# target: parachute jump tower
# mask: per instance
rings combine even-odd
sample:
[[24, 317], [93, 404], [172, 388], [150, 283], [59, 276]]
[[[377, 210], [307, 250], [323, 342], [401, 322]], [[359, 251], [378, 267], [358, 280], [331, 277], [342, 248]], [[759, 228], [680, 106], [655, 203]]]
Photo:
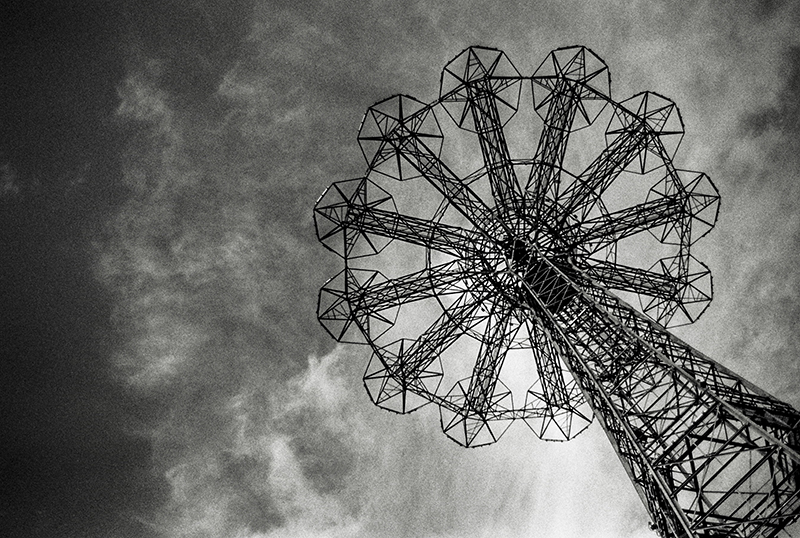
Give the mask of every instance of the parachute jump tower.
[[675, 337], [665, 328], [694, 322], [711, 301], [711, 274], [692, 254], [690, 247], [716, 224], [719, 195], [706, 174], [675, 168], [672, 160], [684, 131], [676, 104], [649, 91], [620, 102], [612, 100], [607, 65], [586, 47], [555, 49], [530, 77], [521, 75], [501, 50], [471, 46], [444, 67], [439, 98], [428, 104], [397, 94], [368, 108], [357, 137], [368, 165], [365, 177], [332, 183], [316, 203], [314, 215], [319, 240], [344, 260], [343, 269], [320, 290], [318, 318], [337, 341], [366, 344], [371, 354], [363, 381], [374, 404], [404, 414], [430, 402], [439, 406], [443, 431], [460, 445], [471, 447], [495, 442], [513, 421], [523, 421], [543, 440], [569, 440], [597, 417], [648, 512], [654, 529], [664, 538], [781, 537], [800, 514], [800, 413]]

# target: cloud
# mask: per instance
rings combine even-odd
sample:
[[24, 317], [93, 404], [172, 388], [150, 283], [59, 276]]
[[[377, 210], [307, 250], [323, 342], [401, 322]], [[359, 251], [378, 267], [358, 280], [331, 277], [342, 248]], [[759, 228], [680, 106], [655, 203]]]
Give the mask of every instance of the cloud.
[[[342, 386], [342, 380], [329, 371], [340, 364], [340, 352], [309, 361], [308, 370], [267, 391], [258, 383], [241, 389], [239, 393], [216, 401], [213, 408], [191, 409], [203, 418], [203, 423], [189, 423], [184, 419], [166, 421], [155, 433], [157, 452], [171, 490], [170, 500], [150, 521], [167, 536], [254, 536], [291, 535], [350, 536], [358, 524], [355, 498], [360, 493], [350, 488], [348, 479], [355, 460], [367, 441], [358, 422], [358, 414], [349, 413], [351, 391]], [[190, 432], [174, 433], [175, 428], [191, 428], [205, 437], [192, 439], [186, 446], [177, 446]], [[178, 452], [168, 458], [168, 451]]]
[[114, 316], [121, 340], [113, 359], [116, 374], [143, 402], [128, 428], [150, 440], [153, 448], [153, 471], [167, 482], [171, 492], [168, 502], [156, 512], [139, 517], [165, 536], [233, 536], [310, 529], [328, 534], [355, 516], [356, 506], [339, 499], [354, 466], [354, 447], [359, 446], [336, 399], [337, 385], [329, 383], [323, 366], [309, 366], [308, 357], [327, 344], [316, 325], [314, 289], [325, 279], [318, 271], [334, 261], [310, 264], [316, 245], [309, 211], [317, 192], [309, 190], [305, 168], [291, 169], [285, 159], [310, 123], [306, 108], [272, 98], [283, 91], [255, 73], [256, 88], [251, 92], [241, 70], [233, 66], [221, 80], [214, 113], [206, 116], [164, 81], [170, 58], [146, 58], [134, 63], [120, 90], [119, 120], [129, 135], [123, 166], [128, 199], [108, 225], [97, 263], [97, 275], [119, 300]]

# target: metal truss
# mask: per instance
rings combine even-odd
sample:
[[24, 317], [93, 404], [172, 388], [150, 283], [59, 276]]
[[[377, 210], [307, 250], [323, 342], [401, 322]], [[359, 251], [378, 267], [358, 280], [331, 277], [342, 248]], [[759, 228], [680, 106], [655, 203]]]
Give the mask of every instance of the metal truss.
[[[313, 212], [319, 240], [343, 259], [344, 269], [321, 288], [318, 313], [321, 323], [337, 341], [365, 344], [372, 353], [363, 382], [374, 404], [404, 414], [433, 401], [440, 409], [443, 432], [465, 447], [495, 442], [513, 421], [523, 421], [543, 440], [567, 440], [582, 432], [596, 415], [648, 511], [655, 529], [662, 537], [777, 537], [800, 516], [800, 413], [679, 340], [666, 327], [694, 322], [711, 302], [711, 272], [691, 254], [691, 246], [716, 223], [719, 195], [706, 174], [676, 169], [672, 160], [684, 130], [677, 106], [658, 94], [645, 92], [620, 102], [611, 100], [607, 65], [584, 46], [555, 49], [531, 76], [522, 76], [500, 50], [471, 46], [444, 67], [439, 98], [427, 104], [400, 94], [369, 107], [357, 136], [368, 165], [365, 177], [332, 183], [319, 199]], [[533, 158], [513, 158], [511, 148], [525, 148]], [[537, 121], [542, 126], [537, 143], [530, 135]], [[517, 114], [523, 94], [531, 105]], [[454, 122], [443, 130], [439, 120], [447, 116]], [[388, 191], [403, 186], [397, 198]]]

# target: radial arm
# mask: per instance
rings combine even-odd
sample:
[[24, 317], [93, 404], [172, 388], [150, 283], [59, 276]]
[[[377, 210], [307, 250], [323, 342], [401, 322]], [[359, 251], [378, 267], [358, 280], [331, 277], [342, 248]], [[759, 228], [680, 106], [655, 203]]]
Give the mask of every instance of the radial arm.
[[481, 303], [487, 297], [474, 297], [466, 293], [459, 296], [456, 301], [445, 310], [414, 342], [407, 351], [404, 368], [398, 374], [411, 379], [426, 368], [470, 328], [481, 320], [483, 316], [479, 315]]
[[485, 165], [487, 170], [492, 193], [495, 203], [498, 207], [510, 209], [520, 204], [521, 192], [512, 164], [496, 102], [500, 98], [496, 95], [502, 90], [504, 85], [515, 84], [519, 79], [511, 79], [500, 81], [496, 79], [483, 79], [473, 83], [467, 87], [467, 93], [471, 106], [465, 108], [471, 110]]
[[531, 349], [539, 374], [542, 379], [542, 398], [547, 403], [547, 407], [562, 407], [570, 404], [570, 397], [564, 379], [564, 372], [557, 350], [553, 348], [552, 342], [543, 334], [543, 329], [531, 320], [526, 323], [528, 329]]
[[579, 98], [577, 93], [569, 90], [569, 85], [566, 80], [561, 80], [558, 88], [553, 91], [553, 96], [549, 102], [534, 161], [541, 164], [532, 168], [526, 189], [538, 213], [545, 209], [547, 199], [556, 200], [558, 196], [561, 169], [567, 147], [571, 126], [574, 120]]
[[574, 239], [575, 244], [597, 241], [602, 245], [609, 244], [648, 229], [671, 224], [686, 213], [684, 197], [676, 195], [664, 197], [649, 201], [605, 215], [594, 218], [573, 226], [569, 233]]
[[511, 320], [512, 315], [511, 311], [498, 305], [497, 309], [489, 319], [476, 362], [472, 374], [466, 400], [470, 411], [480, 413], [486, 412], [490, 405], [498, 381], [501, 368], [516, 331], [512, 329]]
[[387, 140], [395, 149], [402, 158], [406, 160], [422, 174], [424, 178], [440, 192], [444, 197], [452, 202], [455, 208], [480, 230], [485, 219], [485, 215], [489, 213], [489, 209], [484, 203], [423, 141], [420, 137], [403, 126], [399, 126]]
[[618, 137], [587, 167], [575, 181], [558, 196], [559, 207], [555, 216], [558, 221], [564, 221], [567, 216], [574, 215], [580, 223], [585, 220], [596, 200], [617, 178], [622, 171], [645, 149], [649, 138], [646, 128], [643, 124], [632, 129], [628, 135]]
[[580, 266], [586, 275], [608, 288], [637, 293], [668, 300], [678, 300], [680, 290], [685, 284], [682, 279], [668, 274], [664, 274], [624, 265], [600, 260], [589, 259], [582, 261]]
[[[462, 228], [402, 214], [392, 211], [370, 206], [351, 203], [342, 217], [334, 210], [338, 208], [323, 208], [316, 210], [331, 221], [335, 220], [337, 225], [328, 235], [333, 235], [341, 229], [352, 229], [368, 238], [373, 235], [393, 239], [398, 239], [407, 243], [431, 248], [444, 253], [457, 256], [472, 243], [475, 234]], [[328, 239], [323, 236], [321, 240]]]
[[457, 262], [452, 261], [386, 281], [376, 282], [354, 289], [347, 297], [354, 313], [362, 312], [371, 313], [392, 308], [404, 303], [408, 303], [450, 293], [455, 293], [463, 283], [465, 275], [459, 268]]
[[463, 293], [415, 340], [401, 339], [384, 346], [373, 347], [374, 353], [364, 377], [364, 382], [369, 394], [376, 404], [392, 411], [403, 413], [409, 412], [428, 402], [438, 400], [438, 386], [442, 375], [440, 365], [436, 364], [440, 355], [484, 317], [479, 313], [482, 304], [488, 297]]

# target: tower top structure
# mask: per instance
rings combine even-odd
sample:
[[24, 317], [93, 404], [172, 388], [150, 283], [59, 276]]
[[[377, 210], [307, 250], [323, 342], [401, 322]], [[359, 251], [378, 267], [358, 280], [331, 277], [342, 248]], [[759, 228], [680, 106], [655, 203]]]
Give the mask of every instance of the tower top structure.
[[443, 432], [464, 447], [495, 443], [513, 421], [525, 422], [542, 440], [567, 440], [581, 432], [597, 416], [660, 534], [665, 537], [777, 537], [800, 513], [798, 435], [799, 413], [673, 336], [666, 327], [694, 322], [708, 306], [712, 296], [711, 272], [692, 254], [692, 246], [715, 225], [719, 195], [706, 173], [678, 169], [672, 162], [684, 132], [679, 110], [669, 99], [649, 91], [615, 102], [606, 63], [584, 46], [553, 50], [530, 76], [522, 75], [501, 50], [470, 46], [443, 68], [439, 97], [428, 104], [406, 95], [395, 95], [368, 108], [357, 137], [367, 163], [365, 176], [333, 183], [318, 200], [313, 213], [320, 241], [343, 259], [343, 269], [321, 288], [318, 315], [325, 329], [338, 341], [365, 344], [371, 356], [363, 381], [374, 404], [402, 414], [432, 402], [440, 408]]

